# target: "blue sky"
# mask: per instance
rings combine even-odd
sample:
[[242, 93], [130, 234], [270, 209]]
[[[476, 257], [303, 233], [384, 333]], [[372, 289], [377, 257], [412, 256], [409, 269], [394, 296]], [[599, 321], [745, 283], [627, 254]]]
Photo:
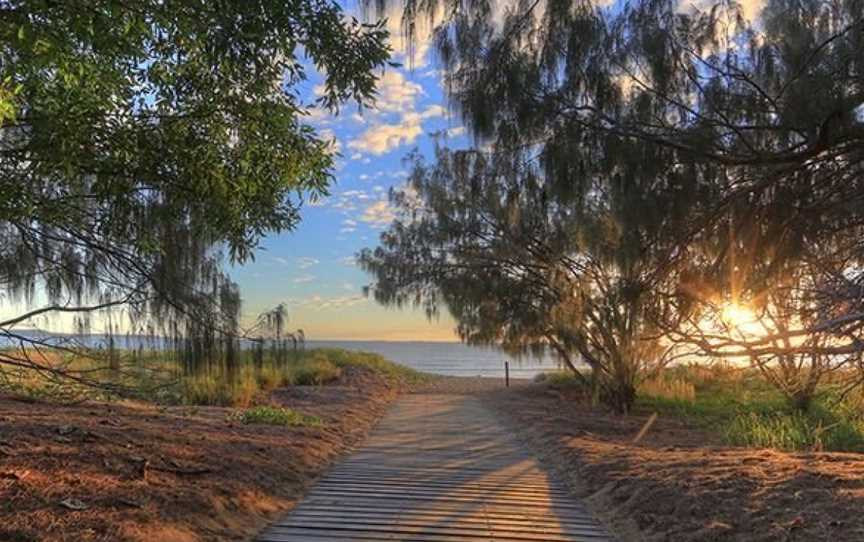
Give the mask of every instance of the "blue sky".
[[[325, 139], [332, 139], [334, 148], [340, 155], [330, 196], [303, 208], [302, 221], [295, 231], [267, 237], [254, 262], [232, 269], [231, 275], [239, 283], [244, 301], [244, 316], [248, 321], [264, 310], [283, 302], [288, 305], [291, 329], [304, 329], [309, 339], [440, 340], [454, 340], [452, 319], [447, 315], [430, 323], [421, 311], [385, 309], [363, 295], [362, 289], [371, 278], [355, 266], [353, 256], [362, 248], [375, 246], [380, 233], [393, 218], [387, 195], [390, 189], [404, 184], [409, 169], [402, 160], [414, 148], [429, 156], [433, 148], [431, 133], [445, 132], [450, 145], [464, 145], [465, 135], [457, 117], [449, 114], [436, 69], [423, 32], [414, 51], [412, 66], [396, 20], [390, 19], [391, 43], [395, 51], [395, 61], [403, 64], [403, 68], [387, 68], [379, 82], [379, 96], [375, 108], [359, 111], [355, 105], [346, 106], [337, 117], [315, 108], [308, 120]], [[316, 96], [322, 77], [315, 76], [298, 89], [311, 102]]]

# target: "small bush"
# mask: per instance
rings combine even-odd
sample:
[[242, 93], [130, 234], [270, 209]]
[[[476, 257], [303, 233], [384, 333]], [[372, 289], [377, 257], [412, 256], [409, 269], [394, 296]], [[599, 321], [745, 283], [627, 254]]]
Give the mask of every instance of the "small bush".
[[238, 406], [245, 407], [252, 403], [260, 389], [254, 373], [250, 368], [242, 371], [238, 377], [232, 380], [220, 375], [196, 375], [184, 377], [182, 384], [182, 402], [186, 404], [217, 406]]
[[337, 380], [341, 375], [341, 369], [334, 364], [325, 357], [321, 355], [316, 354], [313, 358], [301, 361], [298, 366], [292, 368], [293, 383], [300, 385], [322, 385]]
[[257, 371], [256, 377], [258, 386], [265, 391], [269, 391], [290, 383], [290, 378], [286, 371], [276, 367], [267, 365]]
[[433, 377], [430, 375], [390, 361], [380, 355], [366, 352], [357, 352], [331, 348], [316, 349], [317, 354], [324, 356], [339, 368], [358, 367], [369, 369], [384, 376], [389, 379], [411, 384], [423, 383]]
[[323, 421], [317, 417], [303, 414], [291, 409], [281, 407], [267, 406], [258, 406], [246, 410], [233, 413], [229, 418], [232, 421], [236, 421], [245, 424], [256, 424], [290, 426], [298, 426], [315, 427], [323, 425]]
[[542, 382], [551, 387], [560, 388], [584, 388], [586, 383], [571, 371], [562, 371], [543, 373], [543, 377], [538, 379], [539, 375], [534, 378], [535, 382]]

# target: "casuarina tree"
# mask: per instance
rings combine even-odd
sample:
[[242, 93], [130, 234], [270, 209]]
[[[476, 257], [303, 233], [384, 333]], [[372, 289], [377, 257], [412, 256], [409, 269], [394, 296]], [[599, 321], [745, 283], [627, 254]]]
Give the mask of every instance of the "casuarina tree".
[[[661, 268], [676, 285], [667, 285], [676, 302], [645, 314], [665, 333], [690, 331], [691, 345], [704, 346], [698, 321], [715, 317], [730, 303], [751, 303], [758, 310], [766, 299], [781, 299], [793, 281], [807, 286], [811, 293], [781, 310], [788, 318], [782, 336], [810, 336], [824, 346], [815, 355], [860, 350], [864, 313], [861, 301], [861, 247], [852, 241], [862, 234], [862, 167], [864, 160], [864, 7], [860, 0], [772, 0], [742, 4], [732, 1], [691, 5], [672, 0], [601, 3], [583, 0], [513, 2], [504, 7], [492, 2], [434, 2], [408, 0], [402, 4], [409, 38], [420, 17], [438, 17], [434, 39], [451, 107], [466, 124], [478, 149], [503, 156], [543, 157], [543, 184], [553, 191], [569, 188], [579, 194], [584, 166], [608, 158], [619, 143], [654, 149], [649, 153], [636, 153], [650, 169], [650, 160], [660, 159], [681, 176], [683, 191], [710, 193], [712, 200], [678, 221], [677, 246]], [[765, 337], [735, 337], [758, 347]]]
[[[386, 32], [380, 24], [363, 24], [346, 17], [337, 2], [254, 0], [239, 2], [194, 0], [88, 1], [11, 0], [0, 2], [0, 293], [5, 308], [27, 305], [19, 314], [0, 318], [0, 332], [5, 348], [0, 354], [0, 364], [53, 370], [28, 354], [47, 339], [20, 330], [37, 325], [39, 316], [71, 315], [80, 330], [87, 330], [95, 319], [113, 329], [179, 338], [188, 360], [218, 359], [238, 331], [239, 293], [220, 268], [224, 256], [240, 263], [250, 259], [263, 234], [293, 228], [304, 200], [326, 193], [335, 152], [303, 119], [312, 106], [335, 109], [349, 99], [365, 104], [374, 99], [377, 74], [389, 57]], [[305, 103], [296, 88], [314, 68], [324, 74], [324, 93], [318, 103]]]

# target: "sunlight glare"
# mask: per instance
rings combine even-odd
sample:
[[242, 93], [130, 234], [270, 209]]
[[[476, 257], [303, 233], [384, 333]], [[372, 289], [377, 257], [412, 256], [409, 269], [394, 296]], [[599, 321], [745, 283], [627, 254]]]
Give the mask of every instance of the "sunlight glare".
[[759, 334], [762, 330], [757, 316], [750, 308], [731, 301], [723, 306], [721, 314], [721, 318], [724, 324], [740, 332], [745, 332], [751, 334]]

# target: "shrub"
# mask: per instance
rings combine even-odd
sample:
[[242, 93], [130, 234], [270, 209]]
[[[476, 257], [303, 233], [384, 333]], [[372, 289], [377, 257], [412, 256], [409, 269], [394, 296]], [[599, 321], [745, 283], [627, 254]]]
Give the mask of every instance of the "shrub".
[[239, 422], [245, 424], [257, 424], [291, 426], [300, 426], [315, 427], [323, 425], [323, 421], [319, 418], [315, 416], [306, 415], [291, 409], [281, 407], [269, 406], [264, 405], [233, 413], [229, 416], [229, 420]]
[[182, 402], [188, 404], [218, 406], [249, 406], [252, 402], [260, 389], [252, 371], [244, 370], [238, 378], [231, 380], [221, 376], [211, 375], [198, 375], [185, 377], [182, 382]]
[[543, 384], [549, 387], [559, 389], [577, 390], [586, 394], [596, 401], [596, 397], [593, 397], [593, 392], [584, 380], [570, 370], [557, 370], [559, 371], [548, 372], [539, 374], [534, 378], [534, 382]]
[[380, 355], [371, 353], [348, 351], [340, 349], [326, 348], [315, 351], [340, 368], [359, 367], [369, 369], [390, 379], [410, 383], [421, 383], [429, 379], [430, 375], [390, 361]]
[[297, 366], [292, 368], [293, 383], [300, 385], [321, 385], [337, 380], [341, 375], [341, 369], [334, 364], [322, 355], [317, 354], [309, 360], [302, 360]]

